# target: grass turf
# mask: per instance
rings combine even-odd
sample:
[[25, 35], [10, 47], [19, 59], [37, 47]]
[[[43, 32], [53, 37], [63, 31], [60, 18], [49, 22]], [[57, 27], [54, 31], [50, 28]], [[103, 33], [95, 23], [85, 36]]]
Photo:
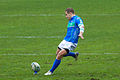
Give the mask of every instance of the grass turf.
[[[119, 65], [120, 60], [119, 59], [120, 55], [118, 54], [114, 54], [106, 55], [102, 53], [120, 53], [119, 47], [120, 49], [120, 43], [119, 38], [120, 40], [120, 33], [119, 35], [120, 30], [119, 25], [120, 27], [119, 19], [120, 17], [119, 0], [114, 1], [112, 0], [99, 0], [101, 1], [95, 0], [80, 0], [82, 1], [76, 0], [60, 0], [62, 1], [56, 0], [1, 0], [0, 3], [0, 80], [36, 80], [40, 79], [45, 80], [74, 80], [72, 79], [79, 80], [119, 80], [120, 76]], [[50, 69], [51, 66], [55, 59], [55, 55], [47, 55], [46, 54], [51, 53], [55, 53], [56, 51], [57, 46], [61, 41], [64, 37], [66, 33], [66, 26], [68, 21], [64, 16], [64, 10], [68, 7], [73, 7], [75, 10], [76, 14], [82, 18], [84, 22], [85, 26], [85, 31], [84, 35], [85, 39], [83, 40], [80, 39], [77, 48], [73, 51], [77, 51], [81, 53], [87, 53], [89, 55], [84, 55], [80, 54], [79, 59], [76, 63], [73, 58], [69, 57], [63, 58], [61, 65], [58, 68], [55, 72], [53, 76], [44, 76], [43, 74]], [[39, 74], [39, 75], [34, 76], [30, 66], [30, 64], [34, 61], [38, 62], [41, 66], [41, 70]], [[25, 38], [25, 36], [34, 36], [37, 38]], [[20, 54], [38, 54], [36, 55], [18, 55]], [[97, 53], [97, 55], [91, 55], [88, 53]], [[15, 55], [2, 55], [4, 54], [17, 54]], [[38, 55], [40, 54], [45, 54], [45, 55]], [[23, 38], [20, 37], [23, 36]]]

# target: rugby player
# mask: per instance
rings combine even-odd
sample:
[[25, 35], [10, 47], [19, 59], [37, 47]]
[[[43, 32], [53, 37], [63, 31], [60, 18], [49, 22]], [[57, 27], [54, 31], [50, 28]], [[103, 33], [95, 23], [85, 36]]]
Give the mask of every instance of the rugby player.
[[79, 37], [82, 39], [84, 39], [83, 35], [84, 31], [84, 26], [83, 21], [79, 16], [75, 15], [73, 8], [67, 8], [65, 11], [66, 18], [69, 20], [67, 27], [67, 33], [63, 41], [59, 44], [57, 49], [56, 54], [57, 55], [52, 67], [48, 72], [43, 75], [52, 75], [54, 71], [59, 65], [61, 63], [61, 59], [64, 57], [69, 56], [71, 56], [76, 59], [74, 60], [77, 60], [79, 54], [78, 52], [76, 53], [70, 51], [74, 50], [77, 46], [77, 45]]

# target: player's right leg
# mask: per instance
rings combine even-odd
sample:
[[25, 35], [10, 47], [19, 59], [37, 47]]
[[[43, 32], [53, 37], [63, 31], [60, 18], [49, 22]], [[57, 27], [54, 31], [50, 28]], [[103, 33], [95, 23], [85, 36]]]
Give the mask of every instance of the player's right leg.
[[59, 65], [61, 62], [62, 57], [67, 54], [67, 51], [64, 49], [62, 49], [57, 55], [52, 67], [48, 72], [43, 75], [52, 75], [54, 71]]

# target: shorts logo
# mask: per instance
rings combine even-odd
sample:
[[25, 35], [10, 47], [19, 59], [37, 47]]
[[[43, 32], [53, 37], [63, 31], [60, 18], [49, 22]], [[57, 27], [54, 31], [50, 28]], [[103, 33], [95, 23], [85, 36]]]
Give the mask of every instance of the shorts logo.
[[75, 49], [75, 47], [73, 46], [70, 47], [73, 49]]

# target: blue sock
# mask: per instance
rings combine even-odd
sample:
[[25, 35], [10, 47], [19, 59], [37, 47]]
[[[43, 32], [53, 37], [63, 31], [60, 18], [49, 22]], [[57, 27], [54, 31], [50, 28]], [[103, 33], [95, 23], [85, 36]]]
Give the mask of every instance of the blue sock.
[[53, 74], [54, 71], [58, 66], [61, 62], [61, 60], [58, 60], [56, 58], [51, 69], [50, 70]]
[[63, 56], [65, 57], [70, 56], [75, 57], [75, 53], [74, 52], [70, 52], [65, 55]]
[[37, 71], [34, 71], [34, 74], [37, 74]]

